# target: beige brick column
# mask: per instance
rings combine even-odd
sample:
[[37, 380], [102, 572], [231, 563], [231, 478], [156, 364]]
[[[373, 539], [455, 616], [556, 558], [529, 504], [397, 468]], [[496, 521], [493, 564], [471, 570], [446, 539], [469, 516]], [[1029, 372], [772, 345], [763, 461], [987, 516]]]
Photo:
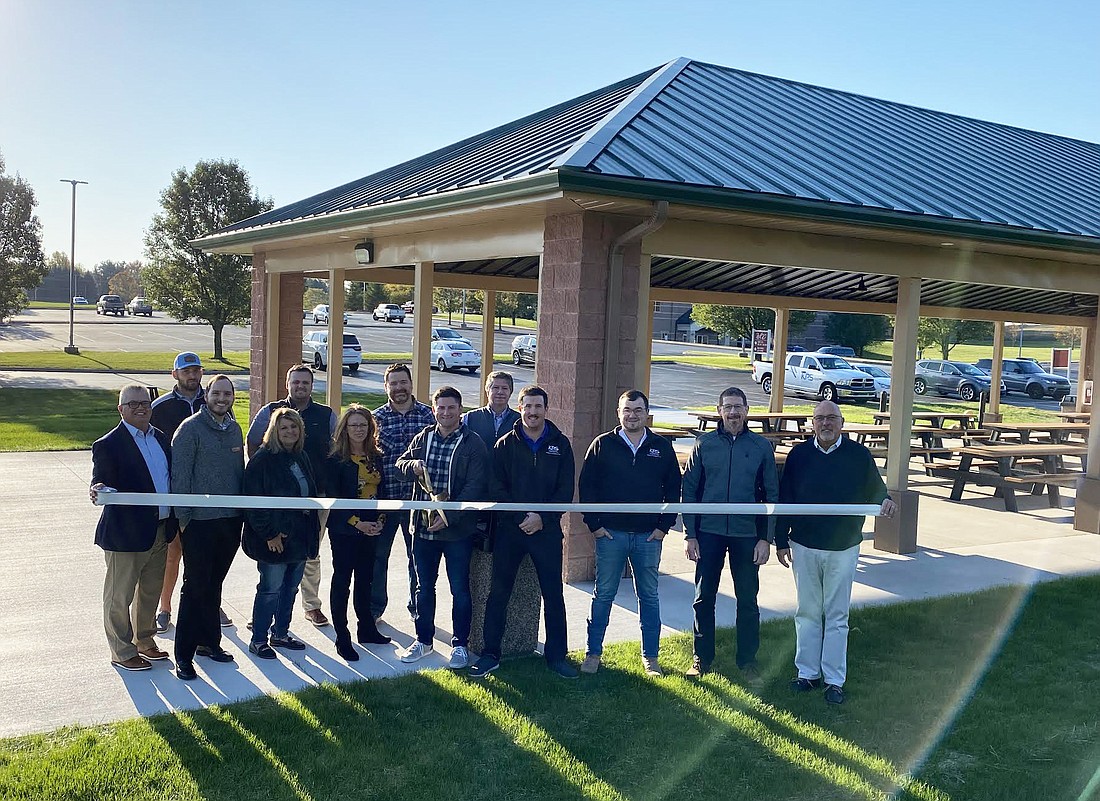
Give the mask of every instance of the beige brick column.
[[[601, 412], [605, 332], [608, 305], [607, 288], [609, 248], [615, 238], [638, 222], [634, 219], [582, 212], [548, 217], [545, 222], [544, 243], [539, 282], [539, 336], [536, 360], [536, 381], [548, 391], [550, 404], [548, 416], [571, 440], [579, 468], [590, 442], [602, 431]], [[617, 334], [616, 394], [633, 386], [635, 378], [638, 313], [640, 246], [636, 243], [625, 250], [618, 319], [612, 335]], [[576, 513], [564, 520], [565, 544], [564, 578], [569, 582], [594, 578], [594, 540]]]
[[285, 391], [285, 374], [289, 367], [301, 361], [302, 317], [302, 300], [304, 292], [304, 277], [300, 274], [268, 274], [265, 268], [263, 253], [253, 256], [252, 291], [252, 313], [249, 394], [250, 418], [266, 403], [283, 395]]

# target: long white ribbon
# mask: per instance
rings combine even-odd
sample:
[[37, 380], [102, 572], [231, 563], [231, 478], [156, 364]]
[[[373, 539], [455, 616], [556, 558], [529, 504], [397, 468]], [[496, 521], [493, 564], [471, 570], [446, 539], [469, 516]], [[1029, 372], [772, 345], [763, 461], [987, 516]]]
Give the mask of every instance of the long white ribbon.
[[767, 503], [658, 503], [636, 504], [558, 503], [539, 503], [371, 500], [199, 494], [119, 492], [101, 489], [97, 494], [97, 505], [168, 506], [199, 508], [311, 510], [331, 510], [335, 509], [381, 511], [424, 510], [469, 511], [559, 512], [580, 512], [658, 514], [791, 515], [852, 516], [877, 516], [881, 506], [873, 504], [789, 504]]

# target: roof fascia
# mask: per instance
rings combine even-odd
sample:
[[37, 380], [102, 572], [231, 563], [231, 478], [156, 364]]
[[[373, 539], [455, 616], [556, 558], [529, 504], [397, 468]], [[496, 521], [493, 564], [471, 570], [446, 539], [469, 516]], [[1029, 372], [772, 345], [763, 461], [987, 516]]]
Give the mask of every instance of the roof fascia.
[[334, 213], [221, 234], [214, 234], [189, 242], [192, 247], [209, 252], [216, 252], [221, 249], [270, 242], [297, 236], [320, 233], [331, 230], [392, 221], [408, 217], [454, 211], [492, 201], [532, 201], [551, 192], [558, 196], [558, 181], [556, 171], [508, 180], [482, 186]]
[[639, 115], [692, 61], [682, 57], [669, 62], [657, 70], [615, 108], [550, 165], [551, 170], [563, 167], [587, 168], [619, 133]]
[[775, 214], [822, 221], [848, 223], [880, 228], [903, 229], [945, 236], [960, 236], [1003, 243], [1095, 254], [1100, 251], [1100, 238], [934, 217], [772, 195], [719, 188], [597, 174], [568, 167], [559, 170], [559, 186], [564, 191], [593, 191], [617, 196], [695, 205], [766, 214]]

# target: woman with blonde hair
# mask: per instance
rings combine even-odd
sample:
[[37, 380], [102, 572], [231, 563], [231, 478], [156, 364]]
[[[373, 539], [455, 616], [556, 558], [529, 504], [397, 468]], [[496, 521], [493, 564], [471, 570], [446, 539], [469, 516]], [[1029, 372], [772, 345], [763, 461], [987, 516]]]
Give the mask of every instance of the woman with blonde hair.
[[[347, 661], [358, 661], [359, 655], [352, 643], [348, 620], [348, 603], [351, 598], [357, 621], [357, 641], [361, 644], [387, 644], [391, 639], [379, 632], [370, 609], [376, 543], [384, 522], [384, 515], [374, 511], [335, 510], [328, 516], [328, 527], [332, 552], [333, 574], [330, 586], [330, 602], [337, 654]], [[382, 475], [382, 456], [378, 443], [377, 425], [369, 410], [358, 404], [351, 404], [339, 419], [329, 460], [329, 491], [334, 497], [370, 500], [378, 498]]]
[[[260, 577], [252, 614], [253, 630], [249, 651], [260, 658], [273, 659], [277, 655], [272, 647], [303, 651], [305, 645], [289, 633], [294, 600], [303, 575], [306, 560], [318, 556], [320, 528], [318, 512], [314, 510], [261, 509], [246, 510], [243, 544], [246, 555], [257, 561]], [[247, 464], [244, 475], [244, 494], [256, 496], [297, 497], [316, 497], [317, 487], [308, 456], [304, 453], [305, 427], [301, 416], [292, 408], [280, 408], [273, 412], [260, 448]]]

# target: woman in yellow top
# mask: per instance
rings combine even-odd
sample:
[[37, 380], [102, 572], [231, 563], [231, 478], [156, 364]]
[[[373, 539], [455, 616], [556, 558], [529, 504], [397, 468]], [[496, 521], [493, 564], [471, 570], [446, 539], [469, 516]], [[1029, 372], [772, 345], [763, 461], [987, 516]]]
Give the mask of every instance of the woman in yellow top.
[[[348, 601], [351, 596], [357, 622], [357, 641], [361, 644], [387, 644], [391, 639], [380, 633], [372, 616], [370, 605], [376, 544], [384, 522], [384, 515], [376, 511], [335, 510], [328, 517], [333, 567], [330, 594], [332, 621], [336, 635], [335, 645], [338, 655], [348, 661], [358, 661], [359, 655], [352, 643], [348, 621]], [[369, 410], [358, 404], [351, 404], [338, 422], [328, 463], [330, 493], [337, 498], [377, 499], [382, 477], [382, 455], [378, 444], [376, 424]]]

